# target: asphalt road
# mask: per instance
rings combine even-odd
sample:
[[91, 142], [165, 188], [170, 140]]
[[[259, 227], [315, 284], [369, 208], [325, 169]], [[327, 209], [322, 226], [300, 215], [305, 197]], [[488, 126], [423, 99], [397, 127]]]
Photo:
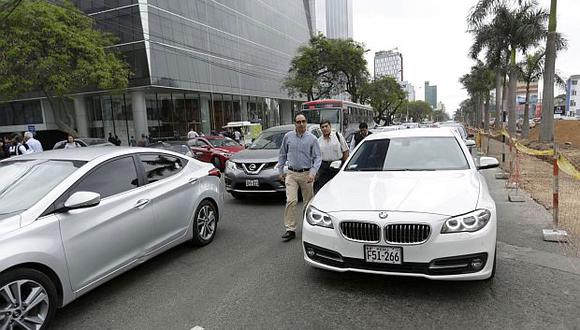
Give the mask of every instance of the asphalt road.
[[558, 244], [542, 242], [540, 229], [549, 221], [549, 214], [530, 200], [516, 205], [507, 203], [500, 183], [490, 181], [490, 188], [496, 199], [500, 219], [498, 234], [498, 262], [496, 278], [491, 282], [437, 282], [420, 279], [389, 277], [351, 273], [334, 273], [310, 268], [303, 263], [300, 238], [288, 243], [280, 242], [284, 201], [278, 200], [234, 200], [228, 194], [225, 213], [219, 224], [218, 233], [213, 243], [203, 248], [180, 246], [105, 284], [58, 311], [53, 324], [53, 329], [191, 329], [197, 326], [207, 329], [254, 328], [266, 329], [289, 328], [333, 329], [340, 328], [361, 329], [365, 328], [400, 329], [436, 328], [451, 329], [484, 328], [519, 329], [580, 329], [580, 258], [566, 257]]

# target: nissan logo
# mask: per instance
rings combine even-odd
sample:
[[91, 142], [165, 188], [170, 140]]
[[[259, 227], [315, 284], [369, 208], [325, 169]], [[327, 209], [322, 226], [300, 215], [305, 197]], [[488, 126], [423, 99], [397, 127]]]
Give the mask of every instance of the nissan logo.
[[250, 169], [248, 170], [255, 171], [256, 169], [256, 164], [250, 164], [248, 168]]
[[386, 211], [383, 211], [379, 212], [379, 218], [384, 219], [386, 219], [388, 217], [388, 213]]

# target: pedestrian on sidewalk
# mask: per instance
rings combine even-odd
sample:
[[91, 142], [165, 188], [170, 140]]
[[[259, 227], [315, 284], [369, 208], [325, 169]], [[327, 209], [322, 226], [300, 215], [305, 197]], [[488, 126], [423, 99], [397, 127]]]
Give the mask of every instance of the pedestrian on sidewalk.
[[26, 147], [23, 143], [23, 139], [21, 135], [19, 134], [15, 134], [12, 138], [12, 144], [9, 149], [9, 155], [10, 157], [22, 155], [28, 153]]
[[320, 147], [322, 161], [314, 186], [314, 192], [316, 193], [339, 172], [337, 170], [330, 168], [330, 164], [334, 161], [341, 161], [342, 164], [349, 157], [349, 148], [345, 139], [339, 132], [332, 133], [330, 120], [323, 120], [320, 125], [323, 135], [317, 139]]
[[79, 148], [81, 147], [75, 140], [73, 136], [69, 134], [67, 137], [67, 141], [64, 146], [64, 149]]
[[[313, 195], [313, 183], [317, 172], [321, 163], [321, 157], [319, 144], [315, 136], [306, 130], [307, 126], [306, 117], [302, 113], [298, 113], [295, 117], [295, 130], [285, 133], [279, 153], [278, 168], [281, 181], [285, 182], [286, 188], [286, 206], [284, 216], [284, 223], [286, 231], [282, 236], [283, 241], [288, 241], [295, 238], [297, 212], [298, 192], [300, 190], [303, 197], [303, 204], [307, 205]], [[284, 168], [287, 163], [288, 167], [288, 173], [284, 173]]]
[[41, 144], [38, 140], [33, 137], [33, 133], [28, 131], [24, 133], [24, 142], [28, 145], [29, 149], [28, 148], [28, 153], [36, 153], [43, 152], [43, 148]]

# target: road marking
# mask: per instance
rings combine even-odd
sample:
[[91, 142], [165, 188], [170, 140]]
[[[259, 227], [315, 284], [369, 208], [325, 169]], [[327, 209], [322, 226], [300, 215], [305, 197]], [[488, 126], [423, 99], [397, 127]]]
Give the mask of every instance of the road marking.
[[573, 274], [580, 275], [580, 258], [572, 257], [529, 248], [516, 246], [501, 242], [497, 242], [498, 250], [498, 258], [515, 260], [568, 272]]
[[197, 326], [196, 324], [196, 326], [190, 329], [191, 330], [204, 330], [204, 328], [200, 326]]

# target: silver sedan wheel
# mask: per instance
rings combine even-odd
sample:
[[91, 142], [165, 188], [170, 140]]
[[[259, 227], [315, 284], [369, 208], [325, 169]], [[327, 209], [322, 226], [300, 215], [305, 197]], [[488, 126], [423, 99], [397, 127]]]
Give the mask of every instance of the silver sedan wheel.
[[210, 205], [204, 205], [199, 211], [197, 215], [197, 229], [200, 239], [207, 240], [211, 239], [214, 234], [216, 226], [216, 220], [215, 213], [213, 209]]
[[0, 330], [11, 329], [40, 329], [44, 323], [48, 315], [49, 309], [49, 297], [44, 287], [35, 281], [29, 280], [17, 280], [9, 283], [0, 288]]

